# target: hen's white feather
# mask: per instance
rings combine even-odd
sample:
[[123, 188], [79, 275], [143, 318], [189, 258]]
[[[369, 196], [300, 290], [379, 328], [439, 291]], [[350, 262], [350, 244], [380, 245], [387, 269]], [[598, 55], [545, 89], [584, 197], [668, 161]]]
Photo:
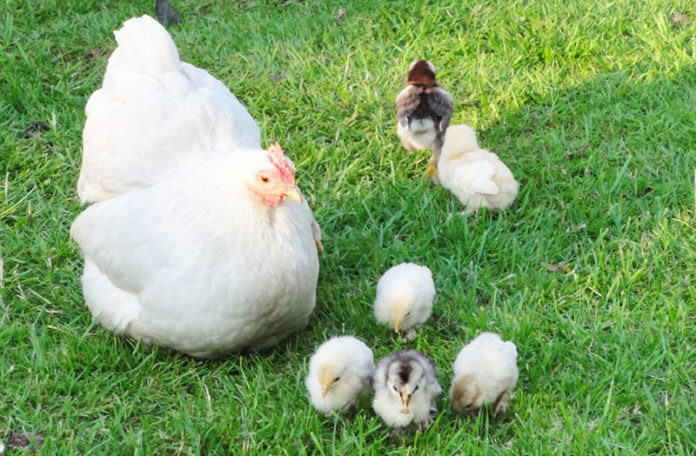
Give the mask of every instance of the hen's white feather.
[[86, 262], [83, 286], [86, 303], [93, 315], [107, 328], [150, 343], [154, 342], [197, 357], [208, 357], [244, 349], [259, 349], [271, 346], [306, 325], [315, 304], [315, 293], [319, 267], [311, 225], [312, 216], [306, 205], [287, 199], [274, 208], [263, 205], [258, 198], [252, 198], [245, 179], [250, 172], [262, 166], [273, 167], [265, 150], [243, 150], [233, 154], [216, 154], [174, 170], [170, 176], [147, 188], [136, 190], [90, 206], [73, 223], [70, 234], [79, 244]]
[[480, 148], [477, 142], [475, 131], [466, 124], [450, 125], [445, 134], [444, 142], [438, 164], [438, 176], [442, 186], [452, 191], [468, 210], [473, 211], [485, 206], [490, 209], [503, 209], [510, 205], [517, 195], [519, 190], [519, 185], [512, 173], [496, 154]]
[[436, 292], [431, 272], [427, 267], [411, 263], [402, 263], [391, 268], [384, 273], [378, 282], [374, 310], [377, 321], [384, 324], [388, 324], [389, 328], [393, 329], [397, 326], [404, 330], [420, 325], [428, 319], [432, 311], [433, 300]]
[[[374, 367], [372, 350], [360, 340], [351, 336], [333, 337], [320, 345], [309, 361], [309, 371], [305, 382], [312, 404], [318, 410], [325, 413], [330, 413], [350, 404], [356, 403], [362, 394], [370, 389], [369, 383]], [[322, 396], [323, 390], [322, 382], [327, 383], [327, 389], [326, 394]]]
[[453, 384], [463, 376], [471, 375], [481, 390], [481, 403], [476, 404], [477, 407], [494, 402], [503, 393], [513, 389], [518, 379], [517, 352], [515, 344], [509, 341], [503, 341], [500, 335], [492, 333], [482, 333], [461, 350], [455, 360]]
[[176, 168], [184, 164], [192, 157], [247, 148], [261, 148], [259, 127], [247, 111], [225, 85], [205, 71], [180, 61], [177, 49], [171, 37], [161, 25], [149, 16], [129, 19], [115, 34], [118, 46], [109, 59], [102, 88], [93, 93], [86, 106], [87, 119], [83, 133], [83, 149], [82, 166], [78, 183], [78, 194], [83, 202], [101, 201], [131, 190], [147, 187], [167, 176]]

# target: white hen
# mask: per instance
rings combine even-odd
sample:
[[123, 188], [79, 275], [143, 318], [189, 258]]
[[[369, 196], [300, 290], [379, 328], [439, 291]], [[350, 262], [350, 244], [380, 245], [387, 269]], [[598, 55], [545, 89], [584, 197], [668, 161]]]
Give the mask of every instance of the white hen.
[[259, 349], [271, 346], [306, 325], [314, 306], [319, 265], [311, 227], [312, 214], [303, 203], [280, 146], [272, 146], [269, 151], [242, 150], [232, 154], [216, 154], [173, 171], [170, 176], [147, 188], [133, 191], [90, 206], [73, 223], [70, 234], [80, 245], [85, 261], [83, 291], [89, 311], [108, 329], [151, 343], [157, 343], [197, 357], [209, 357], [244, 349]]
[[453, 192], [468, 211], [476, 211], [482, 206], [493, 210], [504, 209], [512, 203], [519, 191], [519, 185], [512, 173], [496, 154], [480, 148], [477, 142], [475, 131], [470, 126], [463, 124], [449, 126], [445, 134], [444, 142], [438, 164], [438, 174], [441, 185]]
[[375, 316], [378, 322], [386, 324], [397, 332], [402, 330], [407, 331], [407, 339], [415, 339], [415, 332], [414, 327], [419, 326], [427, 320], [431, 314], [435, 292], [435, 288], [430, 268], [411, 263], [403, 263], [391, 268], [383, 274], [378, 283], [374, 309]]
[[352, 336], [333, 337], [320, 345], [309, 361], [309, 372], [305, 382], [312, 403], [316, 409], [327, 414], [337, 410], [349, 404], [355, 404], [363, 393], [367, 392], [370, 388], [370, 380], [374, 367], [372, 350], [363, 342]]
[[84, 134], [83, 164], [77, 189], [83, 202], [102, 201], [86, 209], [75, 221], [70, 233], [80, 246], [85, 259], [83, 290], [89, 311], [108, 329], [200, 357], [209, 357], [235, 351], [269, 347], [305, 325], [313, 309], [319, 265], [314, 240], [321, 233], [294, 180], [294, 166], [277, 145], [261, 151], [259, 128], [244, 108], [225, 86], [206, 72], [179, 61], [177, 50], [167, 31], [148, 16], [127, 21], [116, 34], [119, 45], [110, 58], [103, 87], [90, 97]]
[[495, 402], [495, 413], [505, 411], [508, 405], [510, 394], [518, 379], [517, 356], [517, 350], [515, 344], [509, 341], [503, 341], [499, 335], [492, 333], [482, 333], [461, 350], [454, 363], [454, 378], [450, 389], [449, 396], [453, 406], [458, 412], [474, 412], [484, 405]]
[[247, 111], [225, 85], [205, 71], [180, 61], [177, 49], [170, 35], [156, 20], [147, 15], [125, 21], [123, 28], [115, 32], [118, 46], [110, 57], [102, 87], [91, 95], [86, 107], [87, 118], [83, 134], [83, 152], [81, 173], [78, 182], [78, 194], [83, 202], [101, 201], [128, 191], [149, 186], [170, 174], [174, 170], [191, 159], [217, 152], [225, 153], [244, 148], [261, 148], [259, 127]]

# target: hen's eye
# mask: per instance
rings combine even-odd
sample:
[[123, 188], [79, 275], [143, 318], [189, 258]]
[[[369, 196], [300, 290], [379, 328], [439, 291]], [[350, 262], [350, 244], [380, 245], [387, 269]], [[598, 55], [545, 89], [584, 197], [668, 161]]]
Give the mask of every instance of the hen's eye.
[[261, 175], [260, 178], [260, 179], [263, 183], [267, 183], [271, 181], [270, 180], [269, 177], [265, 175]]

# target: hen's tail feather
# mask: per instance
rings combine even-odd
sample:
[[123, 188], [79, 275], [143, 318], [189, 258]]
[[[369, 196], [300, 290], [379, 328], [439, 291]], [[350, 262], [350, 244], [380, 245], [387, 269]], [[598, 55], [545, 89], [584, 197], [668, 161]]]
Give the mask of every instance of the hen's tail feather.
[[114, 32], [118, 46], [109, 60], [109, 66], [120, 66], [141, 74], [156, 76], [180, 70], [181, 64], [177, 49], [171, 37], [164, 27], [151, 17], [144, 14], [144, 16], [127, 20], [121, 29]]

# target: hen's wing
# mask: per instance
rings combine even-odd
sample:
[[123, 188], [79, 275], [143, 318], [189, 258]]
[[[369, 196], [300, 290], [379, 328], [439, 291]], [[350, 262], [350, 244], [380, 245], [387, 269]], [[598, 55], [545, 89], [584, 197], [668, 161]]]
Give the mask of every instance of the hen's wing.
[[256, 123], [234, 95], [218, 80], [205, 71], [180, 61], [177, 49], [171, 37], [161, 25], [149, 16], [127, 20], [122, 29], [115, 32], [118, 46], [109, 59], [103, 86], [90, 97], [86, 107], [87, 118], [83, 134], [83, 149], [82, 166], [78, 183], [78, 194], [83, 202], [101, 201], [132, 190], [147, 187], [167, 176], [183, 162], [201, 155], [216, 152], [227, 152], [242, 148], [260, 148], [260, 132]]
[[[230, 259], [229, 233], [236, 220], [249, 215], [229, 207], [222, 216], [221, 207], [228, 207], [220, 198], [215, 198], [205, 180], [207, 162], [178, 171], [170, 177], [147, 188], [133, 191], [90, 206], [77, 217], [71, 228], [71, 236], [80, 246], [83, 256], [95, 266], [118, 289], [137, 296], [142, 306], [160, 316], [175, 315], [192, 307], [203, 306], [201, 302], [229, 291], [241, 289], [246, 281], [235, 273], [235, 261]], [[247, 236], [246, 243], [250, 249], [257, 248], [255, 242], [263, 238], [235, 232], [235, 236]], [[215, 318], [215, 313], [203, 313], [200, 318]]]
[[170, 256], [171, 252], [167, 246], [174, 247], [171, 236], [178, 235], [183, 226], [179, 222], [187, 223], [176, 214], [182, 213], [172, 206], [177, 198], [161, 201], [155, 186], [125, 194], [91, 206], [84, 210], [74, 221], [70, 232], [73, 239], [78, 243], [85, 258], [89, 259], [114, 285], [122, 290], [136, 295], [142, 292], [161, 269], [171, 267]]

